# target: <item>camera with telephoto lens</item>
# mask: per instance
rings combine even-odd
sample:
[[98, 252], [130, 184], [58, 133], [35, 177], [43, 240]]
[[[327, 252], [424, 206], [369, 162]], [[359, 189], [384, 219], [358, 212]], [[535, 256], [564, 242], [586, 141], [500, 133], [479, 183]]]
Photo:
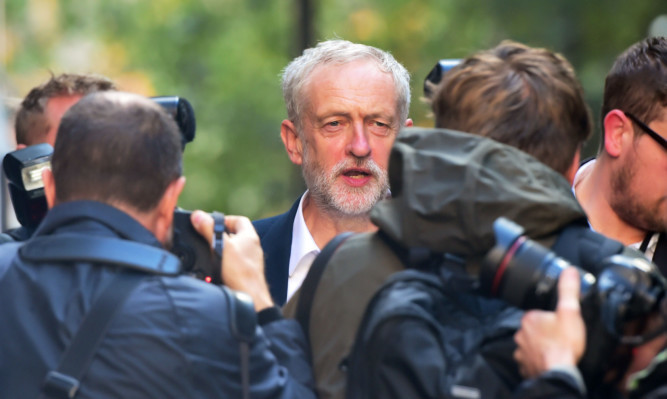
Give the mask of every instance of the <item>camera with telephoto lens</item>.
[[[8, 153], [3, 160], [3, 169], [8, 181], [10, 195], [16, 216], [24, 231], [28, 231], [27, 236], [18, 237], [8, 232], [10, 236], [20, 240], [29, 238], [46, 214], [47, 206], [41, 174], [43, 169], [50, 168], [50, 162], [53, 151], [52, 145], [41, 143]], [[190, 211], [175, 209], [173, 226], [174, 236], [171, 251], [181, 259], [181, 272], [207, 281], [220, 284], [220, 258], [214, 255], [208, 242], [195, 231], [190, 221]], [[195, 138], [196, 120], [192, 105], [184, 98], [176, 96], [162, 96], [151, 98], [173, 117], [181, 133], [182, 149]], [[222, 228], [216, 225], [217, 230]]]
[[[579, 270], [581, 285], [581, 311], [586, 327], [586, 351], [579, 365], [588, 386], [596, 386], [605, 379], [606, 365], [619, 368], [617, 375], [624, 373], [631, 347], [642, 344], [667, 331], [665, 294], [667, 286], [664, 279], [650, 261], [634, 252], [624, 252], [605, 257], [600, 264], [574, 266], [548, 249], [526, 237], [522, 227], [505, 218], [498, 218], [493, 225], [497, 243], [485, 257], [480, 273], [480, 288], [484, 294], [502, 299], [512, 305], [524, 310], [535, 309], [554, 310], [557, 303], [557, 285], [559, 276], [564, 269], [571, 266]], [[660, 315], [662, 322], [661, 326], [649, 332], [640, 331], [649, 316]], [[585, 270], [599, 270], [596, 276]], [[625, 364], [618, 359], [625, 356]]]

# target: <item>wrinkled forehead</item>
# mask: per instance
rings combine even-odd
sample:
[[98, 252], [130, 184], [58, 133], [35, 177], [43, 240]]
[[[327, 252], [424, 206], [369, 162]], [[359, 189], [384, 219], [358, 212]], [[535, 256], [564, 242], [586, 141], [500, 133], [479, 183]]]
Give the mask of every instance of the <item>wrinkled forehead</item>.
[[393, 113], [398, 114], [398, 90], [393, 75], [389, 72], [382, 70], [378, 64], [372, 60], [366, 58], [343, 63], [332, 63], [319, 65], [312, 70], [302, 85], [299, 94], [301, 110], [311, 109], [312, 102], [317, 101], [324, 102], [342, 100], [359, 100], [363, 97], [376, 97], [376, 102], [383, 104], [389, 103]]

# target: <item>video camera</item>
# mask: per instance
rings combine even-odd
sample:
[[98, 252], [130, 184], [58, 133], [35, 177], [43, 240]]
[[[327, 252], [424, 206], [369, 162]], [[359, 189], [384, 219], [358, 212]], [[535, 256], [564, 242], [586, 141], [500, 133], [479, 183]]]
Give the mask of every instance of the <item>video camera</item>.
[[[605, 257], [599, 264], [577, 266], [581, 279], [581, 311], [587, 328], [586, 351], [579, 365], [588, 386], [597, 386], [602, 379], [605, 371], [603, 366], [608, 365], [612, 355], [618, 356], [620, 347], [625, 346], [625, 355], [629, 355], [629, 348], [640, 345], [667, 331], [667, 283], [653, 264], [638, 252], [622, 252]], [[557, 302], [557, 282], [562, 271], [571, 264], [551, 251], [525, 236], [523, 228], [507, 219], [499, 218], [494, 223], [496, 243], [484, 260], [480, 274], [480, 288], [485, 294], [502, 299], [523, 310], [535, 309], [554, 310]], [[650, 315], [661, 315], [662, 326], [641, 335], [626, 335], [637, 333]], [[600, 271], [596, 277], [584, 269]], [[621, 375], [625, 370], [615, 370]], [[627, 360], [620, 368], [627, 367]]]
[[[10, 195], [17, 220], [31, 235], [48, 211], [41, 174], [43, 169], [50, 168], [50, 162], [53, 151], [53, 147], [45, 142], [8, 153], [3, 160], [3, 169], [8, 181]], [[180, 258], [182, 272], [212, 283], [221, 284], [220, 267], [220, 259], [213, 255], [211, 247], [205, 239], [195, 231], [190, 221], [191, 212], [177, 208], [174, 213], [174, 233], [171, 251]], [[192, 105], [184, 98], [173, 96], [160, 96], [151, 98], [173, 117], [181, 133], [182, 149], [195, 138], [196, 120]], [[224, 220], [216, 219], [215, 231], [224, 231]], [[220, 233], [219, 245], [222, 242]]]

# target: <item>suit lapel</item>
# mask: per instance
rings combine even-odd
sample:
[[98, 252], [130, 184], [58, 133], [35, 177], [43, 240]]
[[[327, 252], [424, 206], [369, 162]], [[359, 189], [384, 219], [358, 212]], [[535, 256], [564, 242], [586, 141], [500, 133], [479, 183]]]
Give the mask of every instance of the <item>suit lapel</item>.
[[288, 212], [274, 217], [269, 227], [264, 231], [258, 230], [264, 254], [265, 262], [265, 274], [271, 294], [276, 304], [281, 306], [285, 303], [287, 294], [287, 285], [289, 273], [289, 263], [291, 251], [294, 219], [300, 202], [300, 197]]

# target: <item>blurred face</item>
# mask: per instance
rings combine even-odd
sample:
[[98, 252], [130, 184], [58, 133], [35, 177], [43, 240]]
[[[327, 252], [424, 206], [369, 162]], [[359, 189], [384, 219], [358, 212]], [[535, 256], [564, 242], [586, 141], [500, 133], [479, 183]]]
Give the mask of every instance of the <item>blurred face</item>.
[[[652, 138], [648, 134], [642, 133], [634, 141], [634, 145], [622, 155], [620, 165], [612, 175], [612, 195], [610, 199], [610, 205], [622, 220], [643, 230], [660, 232], [667, 231], [667, 150], [660, 145]], [[667, 118], [662, 118], [647, 125], [662, 137], [667, 139]], [[639, 127], [635, 126], [636, 131], [640, 131]]]
[[301, 163], [304, 177], [312, 199], [320, 208], [340, 214], [351, 216], [367, 213], [377, 201], [385, 197], [388, 192], [387, 164], [391, 147], [400, 127], [404, 121], [400, 121], [397, 112], [397, 96], [391, 75], [380, 71], [374, 63], [365, 59], [342, 65], [330, 65], [318, 67], [313, 71], [301, 94], [304, 99], [304, 111], [302, 116], [299, 149], [300, 156], [296, 163]]
[[68, 109], [83, 97], [80, 95], [73, 95], [69, 96], [63, 96], [50, 98], [47, 103], [45, 110], [45, 115], [48, 121], [49, 128], [45, 140], [41, 142], [49, 143], [53, 147], [55, 142], [59, 125], [63, 115]]

